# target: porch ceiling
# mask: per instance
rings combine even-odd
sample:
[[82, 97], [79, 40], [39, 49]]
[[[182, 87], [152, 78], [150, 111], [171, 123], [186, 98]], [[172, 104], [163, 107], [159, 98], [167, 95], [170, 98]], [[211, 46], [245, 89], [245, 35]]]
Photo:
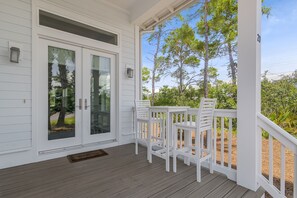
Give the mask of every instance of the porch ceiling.
[[141, 30], [151, 30], [158, 24], [169, 18], [183, 9], [190, 6], [199, 1], [200, 0], [142, 0], [95, 0], [107, 4], [108, 4], [130, 15], [130, 19], [131, 23], [135, 24], [140, 26]]

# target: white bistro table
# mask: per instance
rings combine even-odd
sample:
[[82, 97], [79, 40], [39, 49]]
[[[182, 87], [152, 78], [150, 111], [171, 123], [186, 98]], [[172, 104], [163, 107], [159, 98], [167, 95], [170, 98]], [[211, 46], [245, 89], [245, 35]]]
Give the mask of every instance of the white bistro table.
[[166, 142], [167, 155], [166, 164], [166, 171], [169, 172], [170, 170], [170, 146], [172, 149], [173, 144], [172, 133], [172, 120], [173, 122], [172, 115], [175, 114], [182, 113], [186, 113], [187, 111], [190, 107], [186, 106], [151, 106], [153, 107], [149, 107], [150, 112], [152, 113], [156, 112], [160, 113], [164, 113], [166, 116], [165, 120]]

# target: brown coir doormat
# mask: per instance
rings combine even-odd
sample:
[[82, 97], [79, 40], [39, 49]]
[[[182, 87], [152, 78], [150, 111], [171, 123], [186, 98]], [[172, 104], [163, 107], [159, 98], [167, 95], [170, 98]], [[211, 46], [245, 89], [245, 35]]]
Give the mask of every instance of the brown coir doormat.
[[100, 149], [100, 150], [91, 151], [77, 154], [69, 155], [67, 157], [70, 162], [73, 163], [81, 161], [103, 156], [108, 155], [108, 153], [104, 152], [106, 151]]

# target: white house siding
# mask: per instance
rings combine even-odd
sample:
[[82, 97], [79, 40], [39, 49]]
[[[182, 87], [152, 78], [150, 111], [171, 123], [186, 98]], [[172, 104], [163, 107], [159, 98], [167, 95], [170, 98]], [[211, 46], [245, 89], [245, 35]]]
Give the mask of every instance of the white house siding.
[[[31, 0], [13, 0], [9, 1], [5, 0], [0, 0], [0, 153], [6, 152], [12, 150], [18, 150], [24, 148], [31, 147], [32, 138], [31, 117], [32, 113], [31, 106], [31, 85], [31, 41], [32, 39]], [[9, 41], [19, 43], [23, 45], [23, 60], [18, 64], [10, 63], [9, 58], [8, 43]]]
[[[45, 159], [38, 157], [37, 138], [32, 135], [32, 101], [32, 49], [32, 4], [31, 0], [0, 0], [0, 168], [3, 168]], [[117, 28], [121, 30], [121, 50], [119, 67], [120, 89], [120, 121], [119, 130], [120, 144], [128, 142], [132, 139], [131, 132], [133, 131], [132, 108], [134, 104], [135, 90], [135, 80], [126, 78], [125, 69], [127, 65], [133, 68], [135, 64], [134, 39], [134, 26], [129, 23], [129, 15], [122, 10], [91, 0], [86, 1], [76, 0], [39, 0], [74, 12], [94, 20], [97, 20], [106, 24]], [[9, 62], [8, 42], [11, 41], [23, 44], [23, 59], [21, 63], [15, 64]]]

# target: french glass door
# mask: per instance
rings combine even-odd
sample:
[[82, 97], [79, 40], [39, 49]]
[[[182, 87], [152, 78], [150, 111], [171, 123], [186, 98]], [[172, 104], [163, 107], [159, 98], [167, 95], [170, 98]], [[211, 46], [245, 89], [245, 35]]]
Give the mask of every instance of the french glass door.
[[38, 87], [38, 120], [39, 150], [46, 150], [62, 148], [103, 141], [115, 138], [114, 124], [113, 122], [115, 98], [114, 96], [115, 86], [113, 80], [115, 71], [115, 56], [85, 49], [79, 47], [47, 40], [40, 39], [40, 51], [38, 73], [39, 82]]
[[115, 113], [115, 79], [114, 81], [115, 73], [115, 55], [105, 53], [86, 49], [83, 49], [83, 77], [84, 81], [83, 86], [84, 103], [83, 124], [83, 139], [84, 143], [90, 143], [115, 139], [115, 125], [114, 121]]

